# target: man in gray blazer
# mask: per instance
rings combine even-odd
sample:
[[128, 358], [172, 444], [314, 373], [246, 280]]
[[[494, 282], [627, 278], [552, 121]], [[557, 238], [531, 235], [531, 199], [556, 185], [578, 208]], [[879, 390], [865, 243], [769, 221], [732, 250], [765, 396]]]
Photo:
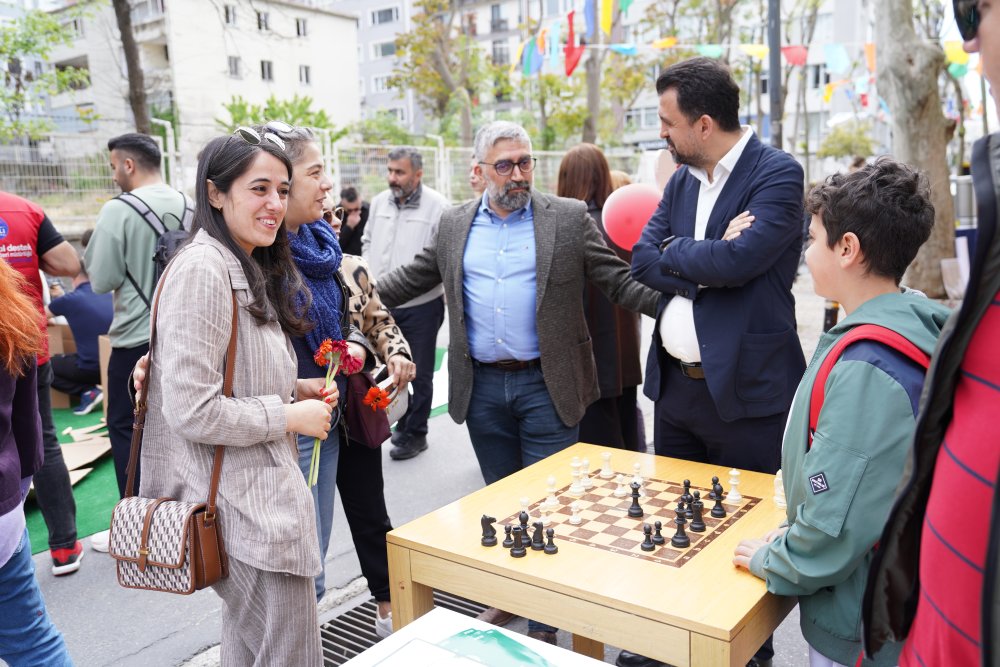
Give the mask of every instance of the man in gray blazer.
[[[531, 142], [523, 126], [499, 120], [481, 128], [475, 138], [475, 169], [488, 185], [482, 198], [451, 208], [442, 215], [437, 239], [410, 262], [378, 280], [378, 292], [391, 307], [443, 283], [449, 318], [449, 412], [457, 424], [467, 420], [470, 438], [486, 483], [492, 483], [577, 442], [578, 425], [588, 405], [600, 396], [592, 347], [583, 309], [583, 292], [588, 279], [618, 305], [653, 316], [660, 294], [630, 279], [629, 266], [607, 247], [584, 202], [532, 192], [533, 166]], [[542, 639], [554, 639], [553, 628]]]

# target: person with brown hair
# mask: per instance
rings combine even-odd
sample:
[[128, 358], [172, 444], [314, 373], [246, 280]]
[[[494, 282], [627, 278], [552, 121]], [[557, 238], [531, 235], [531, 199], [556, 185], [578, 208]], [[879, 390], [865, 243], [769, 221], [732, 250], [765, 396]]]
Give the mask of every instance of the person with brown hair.
[[[584, 442], [636, 451], [645, 450], [645, 438], [640, 438], [641, 426], [637, 402], [637, 388], [642, 380], [640, 356], [640, 319], [638, 314], [613, 303], [588, 280], [583, 295], [586, 322], [590, 333], [601, 397], [588, 407], [580, 423], [579, 439]], [[557, 195], [587, 202], [588, 213], [596, 222], [608, 246], [625, 262], [631, 262], [631, 250], [616, 246], [606, 232], [602, 219], [602, 207], [613, 190], [612, 174], [605, 156], [597, 146], [585, 142], [570, 149], [562, 159], [558, 174]]]
[[36, 356], [42, 352], [42, 334], [38, 326], [38, 314], [33, 304], [25, 295], [29, 290], [26, 282], [7, 262], [0, 261], [0, 309], [4, 314], [0, 321], [0, 591], [5, 592], [0, 607], [0, 659], [14, 665], [27, 663], [60, 666], [72, 664], [63, 639], [48, 615], [35, 576], [23, 507], [33, 475], [41, 469], [43, 461], [42, 429], [37, 402], [37, 371]]

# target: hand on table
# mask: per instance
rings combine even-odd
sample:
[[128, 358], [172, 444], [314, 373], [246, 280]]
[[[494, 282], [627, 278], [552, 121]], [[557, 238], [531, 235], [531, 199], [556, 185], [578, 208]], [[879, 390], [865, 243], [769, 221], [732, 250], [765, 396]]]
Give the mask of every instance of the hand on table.
[[745, 539], [738, 544], [734, 552], [733, 562], [737, 567], [741, 567], [749, 570], [751, 560], [759, 549], [766, 547], [767, 543], [766, 539]]

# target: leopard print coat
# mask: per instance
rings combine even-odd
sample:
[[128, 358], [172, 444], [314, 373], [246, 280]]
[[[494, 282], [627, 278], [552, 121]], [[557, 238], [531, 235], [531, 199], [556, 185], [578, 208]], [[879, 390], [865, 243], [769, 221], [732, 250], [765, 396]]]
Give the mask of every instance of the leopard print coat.
[[374, 282], [371, 278], [368, 264], [361, 256], [344, 254], [340, 271], [349, 295], [348, 313], [353, 325], [365, 334], [383, 363], [395, 354], [401, 354], [412, 361], [412, 356], [408, 343], [395, 323], [389, 310], [383, 305]]

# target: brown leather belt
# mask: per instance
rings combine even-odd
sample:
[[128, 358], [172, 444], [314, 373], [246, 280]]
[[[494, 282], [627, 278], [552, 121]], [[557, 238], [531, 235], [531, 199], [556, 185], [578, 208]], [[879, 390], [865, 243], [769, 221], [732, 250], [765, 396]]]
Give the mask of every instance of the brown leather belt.
[[524, 361], [518, 360], [502, 360], [494, 362], [484, 362], [473, 359], [474, 365], [482, 367], [494, 368], [506, 371], [519, 371], [534, 368], [540, 366], [540, 359], [536, 359]]
[[683, 375], [691, 379], [704, 380], [705, 376], [702, 363], [698, 362], [692, 363], [684, 362], [678, 359], [674, 359], [678, 365]]

